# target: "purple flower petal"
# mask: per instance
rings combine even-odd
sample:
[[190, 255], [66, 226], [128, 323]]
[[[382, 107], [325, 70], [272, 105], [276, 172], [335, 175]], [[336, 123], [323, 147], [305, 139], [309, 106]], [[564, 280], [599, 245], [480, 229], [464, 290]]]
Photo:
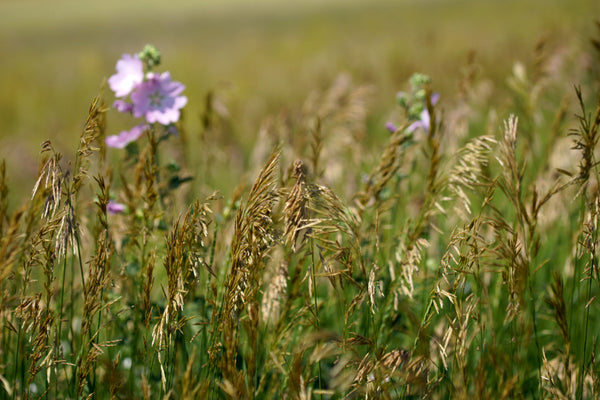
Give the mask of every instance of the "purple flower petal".
[[127, 102], [122, 100], [117, 100], [113, 103], [113, 107], [117, 109], [119, 112], [124, 113], [128, 113], [133, 111], [133, 104]]
[[106, 211], [110, 214], [114, 215], [115, 214], [119, 214], [124, 212], [126, 208], [127, 207], [123, 204], [111, 200], [110, 199], [106, 207]]
[[391, 122], [387, 122], [385, 125], [386, 129], [391, 133], [395, 133], [397, 130], [398, 129], [396, 125]]
[[178, 95], [186, 88], [182, 83], [172, 81], [168, 71], [159, 75], [151, 73], [147, 75], [147, 80], [141, 83], [131, 95], [133, 106], [133, 117], [144, 117], [148, 123], [152, 123], [157, 122], [164, 125], [177, 122], [180, 117], [180, 109], [184, 107], [187, 103], [187, 97]]
[[440, 94], [437, 92], [436, 92], [431, 95], [431, 101], [432, 105], [434, 105], [438, 102], [440, 98]]
[[122, 131], [117, 135], [113, 135], [106, 137], [106, 144], [108, 147], [119, 148], [124, 148], [130, 143], [138, 139], [149, 127], [149, 126], [145, 124], [141, 124], [134, 127], [128, 131]]
[[408, 132], [413, 132], [418, 129], [421, 128], [423, 128], [423, 124], [422, 121], [419, 120], [414, 122], [406, 128]]
[[127, 54], [123, 54], [122, 58], [117, 62], [116, 67], [117, 73], [113, 75], [107, 80], [110, 87], [115, 93], [116, 97], [123, 97], [127, 95], [138, 85], [142, 82], [144, 77], [143, 68], [143, 64], [137, 54], [131, 55]]
[[429, 133], [430, 127], [430, 115], [426, 107], [421, 113], [420, 115], [420, 119], [419, 120], [412, 123], [407, 129], [409, 132], [413, 132], [421, 127], [425, 132]]

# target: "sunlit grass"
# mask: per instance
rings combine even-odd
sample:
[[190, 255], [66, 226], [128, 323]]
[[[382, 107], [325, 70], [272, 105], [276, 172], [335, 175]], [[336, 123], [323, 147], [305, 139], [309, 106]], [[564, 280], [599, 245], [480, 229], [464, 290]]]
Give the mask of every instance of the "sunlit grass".
[[[184, 1], [137, 11], [134, 3], [105, 2], [74, 9], [44, 19], [45, 3], [27, 20], [19, 3], [0, 2], [0, 48], [13, 56], [0, 58], [0, 158], [7, 159], [0, 172], [0, 398], [326, 398], [596, 398], [600, 392], [598, 376], [598, 228], [600, 209], [596, 153], [600, 123], [600, 56], [588, 39], [600, 37], [591, 17], [598, 6], [589, 1], [559, 2], [401, 2], [305, 4], [294, 10], [268, 0], [257, 10], [242, 2], [202, 4]], [[149, 41], [162, 51], [164, 69], [186, 85], [188, 100], [178, 136], [163, 137], [157, 125], [127, 149], [106, 148], [104, 138], [138, 123], [111, 108], [114, 97], [108, 86], [96, 97], [121, 54], [140, 50]], [[429, 130], [408, 128], [425, 106], [433, 117]], [[106, 211], [109, 199], [125, 204], [127, 212], [113, 215]], [[428, 74], [433, 80], [407, 83], [415, 71]], [[395, 101], [400, 89], [410, 98], [406, 110]], [[399, 127], [392, 133], [385, 127], [388, 121]]]

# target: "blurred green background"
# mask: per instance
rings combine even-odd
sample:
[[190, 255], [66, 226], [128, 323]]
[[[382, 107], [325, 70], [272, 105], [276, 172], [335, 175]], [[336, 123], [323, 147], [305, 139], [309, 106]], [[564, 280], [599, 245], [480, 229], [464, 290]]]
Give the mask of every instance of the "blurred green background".
[[[444, 101], [451, 101], [470, 59], [476, 58], [480, 75], [497, 83], [495, 89], [500, 97], [515, 60], [529, 61], [537, 42], [543, 38], [556, 48], [589, 45], [588, 34], [594, 30], [594, 19], [600, 17], [600, 3], [596, 0], [462, 0], [344, 1], [338, 0], [293, 2], [272, 0], [250, 1], [239, 0], [101, 1], [0, 1], [0, 158], [6, 159], [9, 178], [15, 193], [22, 195], [32, 188], [38, 167], [40, 143], [49, 138], [57, 150], [71, 158], [92, 98], [98, 94], [104, 80], [114, 73], [115, 64], [122, 54], [140, 51], [146, 43], [153, 43], [163, 54], [162, 70], [170, 70], [173, 78], [187, 85], [186, 126], [191, 137], [201, 130], [201, 116], [207, 92], [214, 91], [228, 112], [232, 140], [239, 142], [242, 150], [251, 148], [261, 123], [267, 116], [300, 107], [311, 91], [326, 88], [341, 73], [349, 73], [354, 83], [373, 85], [373, 97], [369, 105], [370, 135], [385, 137], [384, 122], [394, 106], [394, 93], [406, 87], [406, 80], [414, 72], [424, 72], [431, 76]], [[108, 115], [108, 135], [132, 125], [132, 120], [111, 110]], [[243, 173], [248, 152], [240, 151], [233, 169], [230, 174]], [[108, 105], [115, 99], [107, 88], [105, 95]]]

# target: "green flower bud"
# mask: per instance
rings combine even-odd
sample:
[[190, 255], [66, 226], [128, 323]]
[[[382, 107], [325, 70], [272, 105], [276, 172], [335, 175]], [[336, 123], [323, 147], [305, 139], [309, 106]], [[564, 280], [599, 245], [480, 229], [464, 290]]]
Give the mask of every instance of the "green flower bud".
[[420, 73], [415, 73], [410, 77], [409, 82], [413, 87], [415, 89], [420, 88], [423, 86], [431, 83], [431, 78], [428, 76], [424, 74]]
[[408, 111], [408, 118], [411, 120], [419, 119], [421, 113], [424, 109], [424, 105], [422, 103], [412, 104]]
[[403, 91], [399, 92], [398, 92], [396, 96], [396, 100], [398, 104], [399, 105], [405, 108], [408, 106], [408, 94], [405, 92], [401, 92]]
[[426, 98], [426, 93], [425, 89], [419, 89], [421, 90], [417, 90], [415, 94], [415, 98], [420, 101], [424, 101]]
[[154, 67], [159, 65], [161, 61], [161, 55], [159, 51], [153, 45], [147, 44], [142, 51], [138, 53], [139, 57], [145, 64], [150, 71]]

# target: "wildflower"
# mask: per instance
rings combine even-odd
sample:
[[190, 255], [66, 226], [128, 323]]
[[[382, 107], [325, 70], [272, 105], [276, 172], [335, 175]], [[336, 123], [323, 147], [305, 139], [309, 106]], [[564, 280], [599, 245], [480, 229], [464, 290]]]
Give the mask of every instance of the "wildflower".
[[[419, 119], [411, 124], [407, 129], [409, 132], [413, 132], [418, 129], [421, 128], [429, 134], [431, 121], [431, 117], [426, 106], [421, 112]], [[431, 101], [432, 105], [435, 105], [439, 99], [439, 93], [433, 93], [431, 96]]]
[[117, 62], [116, 67], [117, 73], [113, 75], [107, 80], [110, 87], [115, 93], [116, 97], [122, 97], [126, 96], [142, 82], [144, 77], [143, 64], [138, 55], [123, 54], [122, 58]]
[[407, 130], [410, 132], [413, 132], [421, 127], [425, 132], [429, 132], [430, 128], [430, 122], [431, 120], [430, 115], [426, 107], [421, 113], [419, 119], [408, 126]]
[[186, 87], [180, 82], [171, 81], [171, 77], [169, 72], [165, 72], [161, 74], [149, 73], [147, 76], [147, 80], [139, 84], [136, 89], [131, 95], [133, 106], [133, 117], [144, 117], [148, 123], [158, 122], [163, 125], [167, 125], [178, 121], [180, 114], [180, 109], [184, 107], [187, 102], [187, 97], [179, 95]]
[[387, 122], [385, 125], [386, 129], [391, 133], [395, 133], [396, 132], [398, 128], [395, 124], [391, 122]]
[[130, 131], [122, 131], [117, 135], [113, 135], [106, 137], [106, 145], [109, 147], [120, 148], [124, 148], [130, 143], [138, 139], [149, 127], [147, 124], [142, 123], [133, 127]]
[[127, 207], [123, 204], [119, 203], [112, 200], [109, 200], [108, 205], [107, 203], [106, 209], [108, 213], [113, 215], [123, 213]]
[[117, 109], [119, 112], [124, 113], [128, 113], [133, 111], [133, 104], [127, 102], [122, 100], [117, 100], [113, 103], [113, 107]]

